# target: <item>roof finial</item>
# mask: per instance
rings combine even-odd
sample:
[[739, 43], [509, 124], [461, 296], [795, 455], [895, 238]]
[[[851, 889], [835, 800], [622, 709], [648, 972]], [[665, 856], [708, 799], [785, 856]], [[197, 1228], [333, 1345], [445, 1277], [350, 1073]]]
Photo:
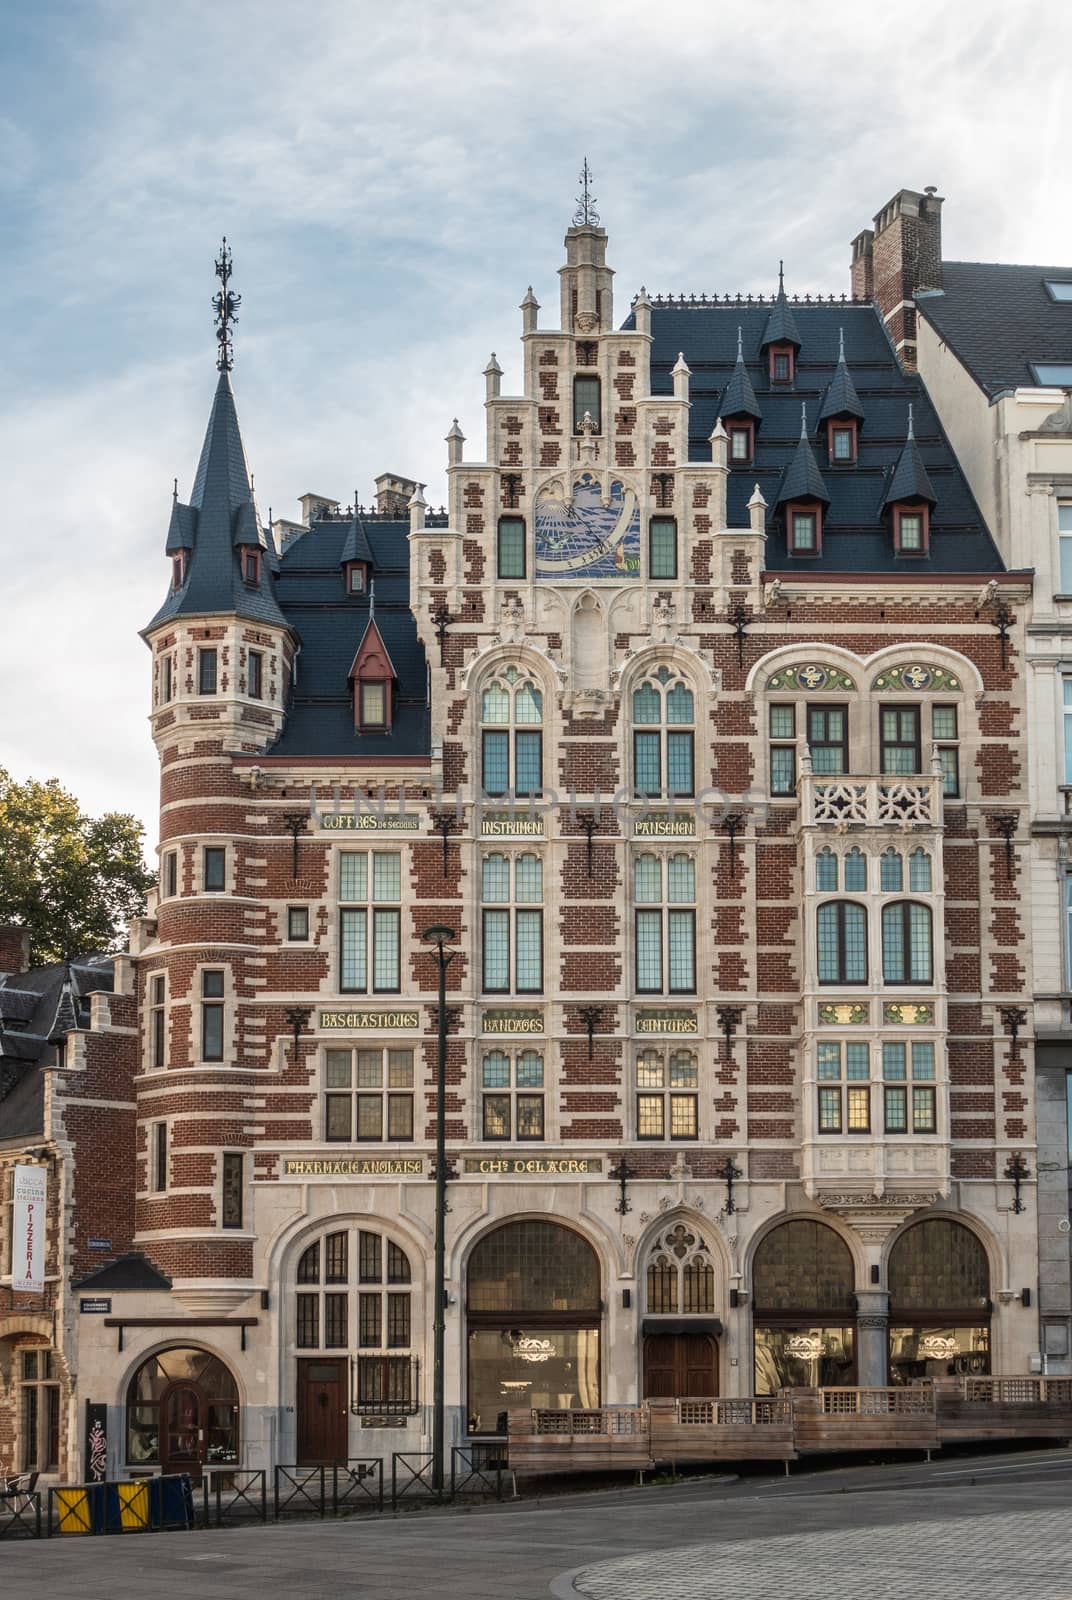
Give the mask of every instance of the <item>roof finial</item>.
[[802, 402], [801, 409], [801, 439], [807, 439], [807, 421], [806, 402]]
[[375, 605], [375, 581], [374, 577], [369, 580], [368, 594], [369, 600], [369, 620], [373, 620]]
[[908, 425], [907, 438], [914, 441], [914, 429], [913, 406], [910, 401], [908, 408]]
[[177, 502], [177, 498], [178, 488], [177, 490], [178, 481], [176, 476], [173, 480], [173, 502]]
[[784, 294], [784, 263], [780, 258], [779, 265], [779, 295]]
[[844, 341], [843, 328], [839, 326], [839, 362], [845, 362]]
[[737, 359], [739, 363], [743, 358], [742, 347], [742, 329], [741, 325], [738, 325], [737, 334]]
[[592, 174], [585, 156], [579, 179], [582, 186], [582, 194], [578, 199], [573, 221], [574, 226], [599, 225], [599, 215], [595, 208], [595, 198], [591, 193]]
[[217, 368], [220, 372], [229, 372], [233, 368], [232, 326], [238, 322], [237, 309], [241, 302], [241, 296], [228, 289], [232, 271], [232, 258], [225, 235], [222, 240], [221, 252], [215, 263], [216, 276], [221, 280], [221, 288], [213, 298], [217, 329], [216, 336], [218, 345]]

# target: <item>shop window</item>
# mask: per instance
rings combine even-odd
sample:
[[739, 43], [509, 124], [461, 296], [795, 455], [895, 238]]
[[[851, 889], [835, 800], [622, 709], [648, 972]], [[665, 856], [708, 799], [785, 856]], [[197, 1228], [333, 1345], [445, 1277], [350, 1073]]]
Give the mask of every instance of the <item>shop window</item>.
[[637, 794], [650, 797], [691, 796], [694, 792], [694, 697], [691, 689], [664, 665], [635, 689], [632, 698], [634, 787]]
[[883, 775], [917, 775], [922, 771], [921, 754], [920, 708], [916, 706], [883, 706], [880, 710], [880, 770]]
[[791, 703], [769, 705], [768, 712], [770, 747], [770, 791], [773, 796], [795, 796], [796, 784], [795, 705]]
[[526, 797], [538, 794], [542, 788], [542, 692], [512, 664], [500, 677], [483, 690], [481, 701], [482, 786], [487, 797], [500, 797], [510, 793]]
[[678, 573], [677, 527], [675, 518], [665, 517], [652, 517], [649, 522], [649, 577], [653, 579], [676, 579]]
[[149, 992], [150, 1008], [149, 1017], [150, 1065], [155, 1071], [166, 1066], [166, 1021], [165, 998], [165, 976], [161, 974], [153, 974], [149, 981]]
[[702, 1238], [692, 1229], [679, 1222], [668, 1228], [653, 1242], [646, 1271], [646, 1309], [650, 1315], [712, 1315], [715, 1310], [715, 1274], [710, 1251]]
[[549, 1221], [529, 1219], [508, 1223], [484, 1236], [473, 1249], [467, 1269], [468, 1379], [468, 1432], [482, 1434], [505, 1433], [507, 1411], [512, 1408], [594, 1409], [600, 1405], [600, 1352], [601, 1288], [598, 1262], [593, 1250], [576, 1231]]
[[822, 706], [810, 705], [806, 707], [808, 744], [813, 775], [840, 775], [848, 772], [848, 709], [844, 706]]
[[939, 755], [943, 780], [943, 796], [948, 797], [958, 797], [960, 793], [958, 742], [958, 709], [956, 705], [933, 705], [932, 710], [932, 736]]
[[862, 984], [867, 982], [868, 973], [866, 912], [863, 906], [855, 902], [833, 901], [817, 907], [818, 980], [820, 984]]
[[500, 579], [524, 579], [526, 575], [526, 533], [524, 520], [517, 517], [501, 517], [498, 524], [497, 565], [497, 574]]
[[240, 1152], [223, 1152], [221, 1159], [221, 1224], [223, 1228], [239, 1229], [243, 1226], [244, 1178], [244, 1155]]
[[817, 1044], [817, 1129], [820, 1134], [867, 1134], [871, 1130], [869, 1045], [863, 1042], [824, 1041]]
[[833, 1229], [820, 1222], [802, 1218], [780, 1223], [760, 1241], [752, 1265], [752, 1295], [754, 1322], [754, 1393], [772, 1395], [784, 1387], [808, 1387], [852, 1384], [855, 1374], [855, 1277], [851, 1253]]
[[224, 1011], [225, 975], [223, 970], [204, 970], [201, 977], [201, 1059], [205, 1062], [222, 1062], [224, 1055]]
[[698, 1138], [698, 1060], [692, 1052], [684, 1050], [666, 1052], [659, 1049], [645, 1049], [638, 1054], [636, 1064], [636, 1135], [638, 1139], [663, 1141], [694, 1140]]
[[488, 1141], [541, 1140], [545, 1137], [544, 1116], [544, 1063], [542, 1055], [535, 1051], [525, 1050], [513, 1055], [497, 1049], [484, 1055], [481, 1070], [482, 1094], [482, 1137]]
[[896, 1384], [909, 1384], [927, 1379], [987, 1374], [990, 1370], [990, 1280], [985, 1251], [979, 1239], [962, 1224], [948, 1218], [928, 1218], [911, 1226], [896, 1240], [889, 1255], [888, 1278], [890, 1297], [890, 1380]]
[[884, 1125], [886, 1134], [932, 1134], [937, 1130], [935, 1046], [932, 1041], [888, 1041], [883, 1044]]
[[696, 992], [695, 933], [695, 862], [684, 853], [666, 857], [646, 853], [633, 859], [633, 878], [636, 992], [643, 994], [691, 994]]
[[248, 655], [248, 693], [251, 698], [258, 699], [263, 699], [263, 653], [251, 650]]
[[199, 648], [198, 653], [198, 693], [202, 695], [216, 694], [217, 690], [218, 672], [218, 657], [216, 648]]
[[164, 1473], [191, 1472], [199, 1476], [203, 1466], [236, 1464], [239, 1459], [239, 1406], [236, 1382], [224, 1363], [206, 1351], [193, 1347], [179, 1347], [162, 1351], [146, 1360], [136, 1371], [127, 1389], [127, 1464], [133, 1467], [158, 1465]]
[[500, 853], [484, 857], [481, 868], [482, 986], [486, 993], [538, 994], [543, 990], [543, 873], [541, 860], [536, 855], [526, 854], [512, 859]]
[[414, 1052], [412, 1048], [373, 1047], [369, 1048], [326, 1050], [324, 1060], [324, 1116], [325, 1140], [332, 1142], [410, 1142], [414, 1136]]
[[897, 901], [884, 906], [882, 912], [883, 980], [886, 984], [929, 984], [932, 980], [932, 916], [929, 906], [913, 901]]
[[398, 993], [400, 988], [401, 886], [401, 857], [397, 852], [343, 852], [339, 857], [340, 989], [344, 992]]
[[21, 1350], [17, 1355], [19, 1432], [20, 1436], [21, 1472], [49, 1472], [58, 1470], [60, 1418], [59, 1359], [52, 1350], [38, 1348]]

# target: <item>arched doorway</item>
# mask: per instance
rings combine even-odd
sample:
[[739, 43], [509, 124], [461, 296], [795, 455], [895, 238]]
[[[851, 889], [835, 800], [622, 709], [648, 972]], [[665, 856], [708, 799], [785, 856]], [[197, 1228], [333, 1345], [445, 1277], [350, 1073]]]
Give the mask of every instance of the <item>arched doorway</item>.
[[754, 1384], [756, 1394], [775, 1393], [779, 1388], [852, 1384], [855, 1374], [855, 1276], [851, 1252], [835, 1231], [816, 1219], [800, 1218], [782, 1222], [763, 1238], [756, 1252], [752, 1270], [752, 1298], [754, 1310]]
[[467, 1396], [469, 1433], [504, 1433], [510, 1407], [587, 1409], [600, 1406], [600, 1268], [594, 1250], [577, 1232], [547, 1220], [521, 1220], [501, 1226], [477, 1242], [467, 1268], [468, 1379]]
[[127, 1391], [127, 1462], [130, 1466], [159, 1465], [162, 1474], [185, 1472], [199, 1480], [204, 1466], [235, 1464], [239, 1461], [239, 1405], [237, 1385], [227, 1366], [210, 1352], [194, 1347], [177, 1347], [156, 1353], [140, 1365], [131, 1379]]
[[897, 1239], [890, 1252], [888, 1276], [890, 1298], [889, 1361], [891, 1383], [907, 1384], [922, 1378], [987, 1374], [990, 1370], [990, 1293], [988, 1264], [983, 1244], [969, 1228], [948, 1218], [930, 1217], [911, 1226]]
[[663, 1229], [650, 1246], [645, 1275], [645, 1315], [643, 1323], [643, 1393], [645, 1398], [711, 1398], [718, 1394], [718, 1336], [723, 1329], [715, 1317], [715, 1271], [709, 1247], [697, 1230], [679, 1219]]

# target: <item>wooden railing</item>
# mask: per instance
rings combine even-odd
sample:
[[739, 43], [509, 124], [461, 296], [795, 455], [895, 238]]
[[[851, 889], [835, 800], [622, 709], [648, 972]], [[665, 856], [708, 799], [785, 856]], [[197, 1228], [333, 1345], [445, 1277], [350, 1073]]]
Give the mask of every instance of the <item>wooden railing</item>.
[[1072, 1404], [1072, 1377], [1010, 1376], [1006, 1377], [967, 1377], [962, 1380], [963, 1399], [970, 1403], [995, 1404], [1038, 1404], [1045, 1403]]
[[566, 1437], [636, 1435], [646, 1433], [649, 1427], [648, 1408], [642, 1407], [609, 1407], [589, 1410], [571, 1409], [532, 1409], [533, 1434]]
[[769, 1426], [791, 1422], [792, 1404], [786, 1397], [737, 1398], [736, 1399], [684, 1400], [680, 1399], [675, 1402], [676, 1423], [684, 1427], [700, 1426], [715, 1427], [740, 1426]]
[[850, 1387], [825, 1388], [820, 1390], [823, 1415], [872, 1417], [932, 1415], [935, 1410], [935, 1398], [933, 1386], [930, 1382], [922, 1382], [911, 1387], [897, 1386], [868, 1388]]

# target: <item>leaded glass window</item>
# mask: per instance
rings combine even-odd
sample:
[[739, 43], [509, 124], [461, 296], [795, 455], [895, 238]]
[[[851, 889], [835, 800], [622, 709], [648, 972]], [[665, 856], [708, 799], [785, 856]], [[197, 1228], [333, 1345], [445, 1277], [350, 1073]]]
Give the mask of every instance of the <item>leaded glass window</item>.
[[632, 696], [633, 725], [634, 788], [638, 794], [653, 797], [693, 795], [694, 791], [694, 697], [691, 689], [664, 665], [635, 689]]
[[483, 690], [481, 699], [482, 783], [485, 795], [496, 797], [510, 794], [527, 797], [540, 793], [542, 786], [542, 691], [512, 663], [498, 678]]
[[538, 908], [542, 902], [542, 861], [536, 855], [526, 854], [513, 859], [497, 853], [483, 858], [482, 870], [482, 987], [487, 993], [541, 993], [543, 988], [543, 911]]
[[695, 863], [690, 856], [679, 854], [666, 858], [645, 854], [634, 858], [635, 987], [638, 993], [694, 993], [696, 988], [695, 951]]
[[344, 852], [339, 857], [340, 988], [342, 992], [368, 992], [370, 985], [373, 992], [388, 993], [399, 992], [401, 977], [400, 943], [401, 935], [401, 856], [396, 852]]
[[854, 902], [834, 901], [818, 906], [817, 914], [818, 978], [820, 984], [866, 983], [868, 974], [866, 914], [863, 906]]
[[912, 901], [899, 901], [884, 906], [882, 912], [883, 982], [895, 984], [928, 983], [932, 982], [932, 916], [928, 906]]

